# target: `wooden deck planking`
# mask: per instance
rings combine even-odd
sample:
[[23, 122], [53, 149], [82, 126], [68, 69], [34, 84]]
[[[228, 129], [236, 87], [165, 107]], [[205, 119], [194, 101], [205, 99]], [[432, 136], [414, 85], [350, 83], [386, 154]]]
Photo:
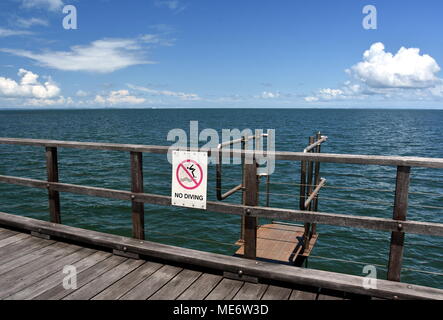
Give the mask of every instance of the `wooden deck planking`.
[[262, 298], [262, 300], [288, 300], [292, 292], [292, 289], [274, 286], [270, 285], [267, 289], [265, 293]]
[[165, 265], [159, 269], [119, 299], [124, 300], [145, 300], [149, 298], [154, 294], [167, 283], [183, 270], [182, 268], [166, 265]]
[[0, 240], [2, 240], [2, 239], [10, 237], [18, 233], [19, 232], [15, 232], [10, 230], [4, 229], [0, 229]]
[[[24, 233], [8, 232], [0, 227], [0, 234], [9, 234], [3, 240], [15, 237], [13, 241], [7, 241], [7, 244], [0, 248], [0, 257], [7, 259], [6, 264], [0, 258], [0, 299], [16, 300], [21, 299], [97, 299], [164, 299], [197, 300], [201, 299], [268, 300], [342, 300], [347, 297], [344, 293], [330, 290], [313, 288], [314, 292], [293, 289], [289, 283], [282, 287], [274, 284], [252, 283], [224, 278], [220, 275], [187, 269], [177, 266], [122, 257], [107, 252], [71, 244], [38, 238]], [[77, 269], [77, 289], [66, 290], [62, 285], [65, 275], [62, 271], [65, 265], [74, 265]], [[290, 267], [279, 265], [283, 269]], [[21, 233], [26, 236], [18, 237]]]
[[94, 300], [118, 300], [132, 289], [138, 285], [156, 271], [164, 265], [152, 262], [146, 262], [141, 266], [134, 272], [132, 272], [116, 282], [104, 290], [99, 294], [92, 298]]
[[29, 237], [30, 237], [30, 235], [22, 233], [17, 233], [19, 234], [14, 234], [4, 238], [5, 239], [0, 240], [0, 248], [7, 246], [12, 243], [18, 242]]
[[42, 279], [46, 278], [52, 274], [61, 271], [65, 265], [69, 265], [87, 256], [92, 254], [92, 250], [87, 248], [73, 248], [66, 248], [64, 253], [57, 255], [58, 258], [46, 260], [46, 264], [36, 264], [31, 267], [33, 268], [23, 268], [20, 273], [10, 272], [11, 276], [9, 277], [4, 277], [0, 282], [1, 289], [0, 290], [0, 299], [4, 299], [13, 294], [37, 282]]
[[1, 248], [0, 249], [0, 260], [3, 263], [10, 260], [28, 253], [36, 249], [53, 243], [53, 241], [42, 239], [35, 239], [35, 237], [30, 237], [21, 241], [10, 244]]
[[318, 293], [317, 292], [313, 292], [296, 290], [292, 290], [292, 292], [289, 298], [289, 300], [316, 300], [317, 298]]
[[[7, 298], [7, 300], [28, 300], [33, 299], [38, 296], [44, 292], [56, 287], [62, 283], [64, 278], [67, 275], [61, 272], [63, 271], [59, 271], [46, 278], [43, 279], [12, 295]], [[110, 253], [100, 251], [96, 251], [96, 252], [80, 260], [72, 265], [76, 267], [77, 273], [83, 272], [85, 270], [103, 260], [111, 256]]]
[[41, 248], [37, 246], [28, 248], [25, 252], [16, 252], [11, 254], [11, 256], [4, 260], [4, 262], [0, 266], [0, 276], [7, 272], [11, 270], [19, 267], [25, 264], [31, 263], [35, 260], [39, 258], [43, 254], [49, 253], [55, 250], [57, 243], [52, 242], [47, 245], [43, 245]]
[[201, 275], [199, 279], [194, 282], [190, 287], [179, 296], [177, 300], [203, 300], [219, 283], [223, 277], [219, 275], [205, 273]]
[[[99, 262], [93, 266], [82, 272], [77, 275], [77, 290], [86, 285], [105, 272], [111, 269], [128, 259], [122, 257], [116, 256], [111, 256], [104, 260]], [[59, 300], [70, 294], [76, 290], [70, 289], [66, 290], [60, 282], [57, 286], [50, 289], [46, 291], [35, 297], [36, 300]]]
[[[299, 226], [279, 224], [277, 223], [261, 225], [257, 230], [257, 257], [262, 259], [282, 262], [286, 263], [293, 262], [299, 253], [300, 248], [297, 248], [299, 242], [298, 238], [303, 236], [304, 232], [304, 228]], [[241, 246], [235, 253], [241, 257], [244, 253], [244, 245], [242, 241], [238, 241], [237, 244]], [[317, 241], [317, 235], [312, 237], [309, 248], [312, 249]], [[311, 250], [307, 250], [302, 256], [308, 256]]]
[[90, 282], [72, 293], [64, 298], [64, 300], [87, 300], [91, 299], [105, 289], [131, 272], [136, 269], [144, 262], [141, 260], [128, 259], [119, 265], [108, 271], [102, 274], [95, 279]]
[[179, 296], [203, 274], [196, 271], [184, 269], [165, 285], [153, 295], [148, 299], [153, 300], [171, 300], [171, 299], [175, 300]]
[[234, 297], [233, 300], [261, 300], [264, 294], [268, 287], [268, 285], [257, 283], [251, 283], [245, 282], [243, 285]]
[[33, 268], [39, 268], [43, 266], [47, 261], [52, 259], [56, 259], [66, 253], [65, 248], [68, 248], [69, 252], [68, 244], [64, 243], [57, 242], [49, 246], [35, 251], [29, 254], [17, 258], [12, 260], [7, 263], [0, 265], [0, 275], [2, 275], [2, 279], [15, 275], [24, 274], [29, 273], [29, 270]]
[[205, 299], [208, 300], [232, 300], [237, 293], [243, 285], [245, 283], [242, 281], [233, 280], [224, 278], [212, 291]]

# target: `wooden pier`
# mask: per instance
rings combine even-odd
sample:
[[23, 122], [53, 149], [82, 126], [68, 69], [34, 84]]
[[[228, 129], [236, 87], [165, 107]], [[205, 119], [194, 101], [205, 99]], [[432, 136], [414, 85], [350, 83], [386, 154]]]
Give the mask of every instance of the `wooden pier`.
[[[240, 251], [243, 257], [215, 254], [145, 241], [144, 203], [170, 207], [171, 196], [143, 193], [142, 153], [167, 154], [170, 147], [47, 140], [0, 138], [0, 144], [44, 147], [48, 174], [47, 180], [0, 175], [0, 183], [45, 189], [48, 193], [50, 223], [0, 212], [0, 299], [237, 299], [351, 299], [355, 298], [408, 299], [443, 299], [443, 290], [400, 282], [405, 234], [410, 233], [443, 237], [443, 224], [407, 220], [410, 167], [443, 168], [443, 159], [408, 157], [325, 154], [310, 151], [319, 149], [321, 136], [303, 152], [273, 152], [274, 159], [301, 162], [302, 187], [299, 210], [258, 206], [257, 195], [259, 179], [256, 165], [246, 164], [243, 183], [236, 189], [244, 191], [244, 202], [239, 204], [207, 200], [207, 211], [242, 216], [243, 235]], [[318, 237], [315, 231], [316, 224], [375, 230], [391, 233], [387, 280], [377, 279], [376, 287], [365, 287], [363, 277], [305, 268], [273, 262], [291, 262], [291, 257], [308, 255]], [[318, 192], [324, 183], [315, 172], [322, 162], [351, 164], [393, 166], [397, 172], [394, 208], [389, 217], [370, 217], [317, 211], [316, 204]], [[62, 183], [59, 179], [57, 148], [128, 151], [131, 156], [131, 185], [126, 191]], [[132, 207], [133, 237], [129, 238], [63, 225], [59, 192], [64, 192], [129, 201]], [[73, 264], [78, 270], [78, 289], [67, 289], [61, 285], [64, 277], [63, 268]], [[259, 226], [258, 218], [284, 221], [288, 224], [276, 223]], [[255, 155], [251, 150], [231, 150], [233, 156]], [[280, 251], [280, 256], [269, 255], [269, 251]], [[295, 222], [303, 222], [303, 226], [289, 225]], [[302, 237], [303, 251], [298, 245]], [[198, 150], [211, 153], [219, 150]]]
[[[383, 280], [379, 280], [378, 289], [365, 290], [360, 284], [363, 278], [359, 277], [314, 270], [215, 254], [160, 244], [61, 225], [4, 213], [0, 213], [0, 299], [9, 300], [117, 300], [175, 300], [325, 300], [370, 299], [374, 296], [385, 299], [443, 299], [443, 290], [411, 285]], [[64, 289], [63, 280], [67, 275], [63, 270], [65, 265], [74, 266], [77, 272], [77, 289]], [[326, 286], [319, 287], [318, 283]]]
[[[63, 242], [61, 237], [57, 240], [40, 238], [27, 233], [0, 228], [0, 299], [11, 300], [33, 299], [38, 300], [85, 300], [89, 299], [100, 300], [120, 299], [125, 300], [165, 299], [170, 300], [215, 300], [237, 300], [310, 299], [345, 299], [344, 292], [335, 292], [336, 296], [322, 293], [315, 288], [310, 291], [303, 291], [290, 285], [285, 286], [265, 283], [253, 283], [225, 278], [219, 270], [202, 269], [201, 266], [177, 264], [172, 261], [164, 261], [147, 257], [137, 259], [113, 254], [109, 247], [93, 248], [77, 242]], [[62, 286], [65, 275], [62, 268], [66, 265], [75, 266], [77, 273], [77, 289], [66, 289]], [[63, 235], [72, 239], [72, 235], [77, 232], [92, 238], [116, 238], [115, 244], [131, 240], [72, 228], [61, 228], [69, 231]], [[191, 259], [198, 254], [205, 258], [205, 253], [189, 251]], [[152, 250], [155, 245], [147, 243], [144, 250]], [[183, 249], [168, 247], [169, 250], [183, 251]], [[34, 224], [34, 221], [25, 219], [26, 223]], [[2, 218], [8, 218], [6, 214], [1, 214]], [[53, 228], [46, 222], [48, 230]], [[162, 251], [157, 251], [155, 255], [161, 255]]]

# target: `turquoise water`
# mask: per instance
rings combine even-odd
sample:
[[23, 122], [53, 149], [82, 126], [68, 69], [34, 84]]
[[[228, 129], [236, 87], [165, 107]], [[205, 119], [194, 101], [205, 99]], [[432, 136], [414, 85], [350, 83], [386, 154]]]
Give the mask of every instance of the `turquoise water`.
[[[330, 138], [321, 151], [333, 153], [443, 157], [443, 111], [419, 110], [335, 110], [221, 109], [217, 110], [181, 109], [177, 110], [71, 110], [0, 111], [0, 137], [11, 137], [165, 145], [171, 145], [166, 139], [168, 131], [174, 128], [189, 130], [189, 120], [199, 120], [199, 129], [214, 128], [220, 132], [224, 128], [276, 129], [276, 149], [283, 151], [301, 151], [307, 145], [307, 137], [319, 130]], [[390, 218], [392, 214], [393, 194], [396, 170], [392, 167], [322, 164], [322, 174], [328, 181], [328, 188], [322, 190], [319, 210], [327, 212]], [[149, 240], [169, 244], [230, 255], [236, 250], [233, 244], [239, 237], [239, 217], [189, 209], [146, 205], [146, 235]], [[351, 274], [361, 275], [364, 264], [376, 264], [378, 278], [385, 278], [389, 247], [390, 233], [318, 225], [320, 237], [309, 261], [309, 267]], [[60, 182], [126, 190], [130, 189], [129, 154], [123, 152], [59, 149]], [[130, 203], [126, 202], [61, 193], [62, 219], [64, 224], [127, 236], [131, 235]], [[443, 238], [407, 234], [402, 281], [443, 288], [443, 276], [435, 273], [443, 273]], [[413, 220], [443, 223], [443, 170], [412, 168], [409, 218]], [[45, 162], [43, 148], [0, 145], [0, 174], [41, 179], [46, 179]], [[45, 190], [0, 184], [0, 211], [46, 220], [48, 219], [47, 196]], [[298, 204], [299, 163], [279, 161], [272, 177], [271, 194], [271, 206], [296, 209]], [[145, 192], [170, 195], [171, 167], [164, 155], [144, 154]], [[239, 166], [231, 165], [224, 170], [225, 188], [238, 184]], [[210, 166], [208, 197], [215, 201], [215, 168]], [[240, 202], [236, 194], [228, 202]], [[360, 189], [377, 189], [381, 191], [369, 191]], [[344, 186], [350, 189], [335, 188]]]

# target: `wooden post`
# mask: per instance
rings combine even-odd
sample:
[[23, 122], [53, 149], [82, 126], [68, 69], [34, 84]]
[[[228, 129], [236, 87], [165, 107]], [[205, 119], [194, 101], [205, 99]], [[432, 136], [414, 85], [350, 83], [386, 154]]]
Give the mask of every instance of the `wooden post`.
[[[143, 183], [142, 152], [130, 152], [131, 162], [131, 191], [135, 193], [143, 193]], [[133, 238], [145, 240], [144, 215], [144, 205], [142, 202], [138, 202], [132, 201], [132, 208]]]
[[[408, 195], [410, 176], [410, 167], [406, 166], [398, 166], [397, 169], [396, 185], [393, 215], [393, 220], [405, 221], [408, 207]], [[405, 235], [402, 231], [401, 223], [399, 221], [398, 229], [400, 230], [391, 233], [390, 255], [389, 256], [388, 274], [387, 279], [393, 281], [400, 281], [404, 246], [404, 239]]]
[[[47, 176], [47, 182], [59, 182], [58, 164], [57, 147], [46, 147], [46, 154]], [[61, 223], [60, 205], [60, 201], [59, 192], [52, 190], [48, 187], [49, 208], [50, 214], [50, 221], [54, 223]]]
[[[244, 167], [245, 169], [244, 183], [245, 187], [244, 200], [244, 205], [253, 206], [258, 206], [258, 188], [257, 165], [255, 157], [252, 164], [245, 163]], [[245, 216], [244, 219], [244, 257], [251, 259], [256, 259], [257, 235], [257, 218]]]

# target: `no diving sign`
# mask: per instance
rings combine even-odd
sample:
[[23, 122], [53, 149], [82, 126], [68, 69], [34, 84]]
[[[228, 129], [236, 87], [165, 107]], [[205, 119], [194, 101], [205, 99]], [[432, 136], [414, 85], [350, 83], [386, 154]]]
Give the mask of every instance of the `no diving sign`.
[[193, 208], [206, 209], [207, 191], [207, 169], [208, 157], [206, 152], [173, 151], [172, 162], [172, 188], [171, 193], [172, 205], [188, 207]]

